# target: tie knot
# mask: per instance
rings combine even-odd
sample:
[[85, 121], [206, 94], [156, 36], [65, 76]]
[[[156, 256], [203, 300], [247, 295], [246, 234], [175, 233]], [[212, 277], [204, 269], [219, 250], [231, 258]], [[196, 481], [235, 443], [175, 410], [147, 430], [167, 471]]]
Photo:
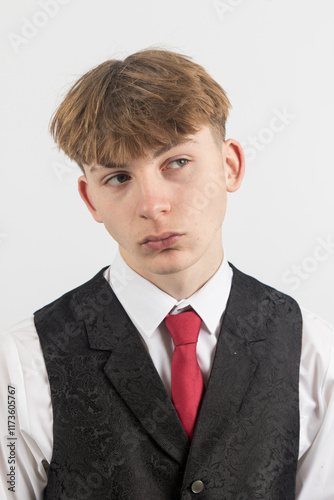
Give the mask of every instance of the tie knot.
[[169, 332], [172, 337], [175, 346], [192, 343], [197, 343], [199, 333], [202, 321], [200, 317], [192, 310], [191, 311], [187, 311], [174, 315], [167, 315], [164, 321]]

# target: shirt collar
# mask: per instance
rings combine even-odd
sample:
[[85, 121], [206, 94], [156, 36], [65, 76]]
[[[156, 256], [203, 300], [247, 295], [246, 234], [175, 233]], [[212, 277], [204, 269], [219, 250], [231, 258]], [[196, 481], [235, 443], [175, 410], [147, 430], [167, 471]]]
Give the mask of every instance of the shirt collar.
[[179, 312], [190, 305], [202, 319], [211, 334], [215, 332], [220, 322], [220, 318], [225, 310], [231, 287], [233, 271], [229, 265], [225, 256], [221, 265], [214, 275], [196, 292], [191, 297], [179, 301], [166, 293], [131, 269], [124, 261], [118, 251], [112, 264], [104, 273], [105, 277], [136, 328], [150, 338], [168, 313], [173, 309], [172, 313]]

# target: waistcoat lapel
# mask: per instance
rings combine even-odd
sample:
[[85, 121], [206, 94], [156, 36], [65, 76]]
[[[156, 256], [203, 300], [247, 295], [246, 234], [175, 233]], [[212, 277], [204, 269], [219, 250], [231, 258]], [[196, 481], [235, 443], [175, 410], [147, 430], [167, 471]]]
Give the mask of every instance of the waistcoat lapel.
[[[105, 374], [121, 397], [153, 439], [170, 455], [178, 462], [183, 462], [189, 449], [189, 442], [172, 403], [154, 366], [142, 339], [102, 274], [101, 279], [94, 282], [90, 294], [101, 297], [100, 302], [104, 302], [98, 310], [87, 313], [83, 302], [84, 319], [88, 336], [90, 348], [94, 349], [111, 351], [110, 356], [104, 368]], [[87, 296], [87, 303], [92, 304], [92, 296]]]
[[[254, 308], [251, 300], [244, 300], [247, 296], [238, 275], [238, 271], [234, 267], [234, 273], [231, 291], [224, 316], [218, 341], [210, 378], [199, 415], [196, 428], [196, 435], [211, 433], [221, 435], [225, 431], [229, 421], [240, 407], [248, 388], [252, 381], [258, 365], [256, 353], [256, 345], [266, 343], [266, 331], [255, 319], [258, 315], [258, 311]], [[218, 417], [208, 420], [207, 415], [215, 415]]]

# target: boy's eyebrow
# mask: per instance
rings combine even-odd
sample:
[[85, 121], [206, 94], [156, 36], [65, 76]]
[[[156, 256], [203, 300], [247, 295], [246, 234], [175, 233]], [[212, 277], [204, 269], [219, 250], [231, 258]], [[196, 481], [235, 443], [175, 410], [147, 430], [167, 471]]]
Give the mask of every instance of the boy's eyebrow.
[[156, 158], [161, 155], [173, 148], [178, 146], [183, 145], [190, 143], [197, 143], [197, 141], [193, 139], [185, 139], [187, 140], [179, 141], [173, 141], [163, 146], [154, 152], [154, 153], [153, 157]]
[[125, 163], [126, 164], [107, 163], [109, 164], [103, 165], [94, 165], [89, 168], [90, 173], [93, 173], [97, 171], [102, 170], [106, 168], [111, 169], [123, 169], [128, 167], [129, 165]]
[[[193, 139], [186, 139], [188, 140], [180, 141], [174, 141], [163, 146], [154, 152], [153, 157], [154, 158], [156, 158], [167, 152], [171, 149], [180, 145], [184, 145], [190, 143], [197, 143], [197, 141]], [[113, 162], [103, 165], [96, 165], [98, 166], [93, 165], [89, 170], [91, 174], [92, 173], [96, 171], [101, 170], [105, 168], [110, 169], [125, 169], [129, 167], [129, 163], [118, 164]]]

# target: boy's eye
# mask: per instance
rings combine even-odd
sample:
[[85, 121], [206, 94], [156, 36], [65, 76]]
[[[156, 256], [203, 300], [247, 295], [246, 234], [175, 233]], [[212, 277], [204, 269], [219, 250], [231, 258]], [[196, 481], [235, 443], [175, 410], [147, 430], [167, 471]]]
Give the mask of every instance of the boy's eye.
[[185, 166], [188, 162], [189, 160], [182, 158], [178, 159], [177, 159], [169, 163], [168, 166], [173, 169], [179, 168]]
[[128, 180], [129, 180], [129, 176], [127, 174], [121, 173], [110, 178], [107, 182], [107, 184], [115, 185], [119, 185], [122, 184]]

